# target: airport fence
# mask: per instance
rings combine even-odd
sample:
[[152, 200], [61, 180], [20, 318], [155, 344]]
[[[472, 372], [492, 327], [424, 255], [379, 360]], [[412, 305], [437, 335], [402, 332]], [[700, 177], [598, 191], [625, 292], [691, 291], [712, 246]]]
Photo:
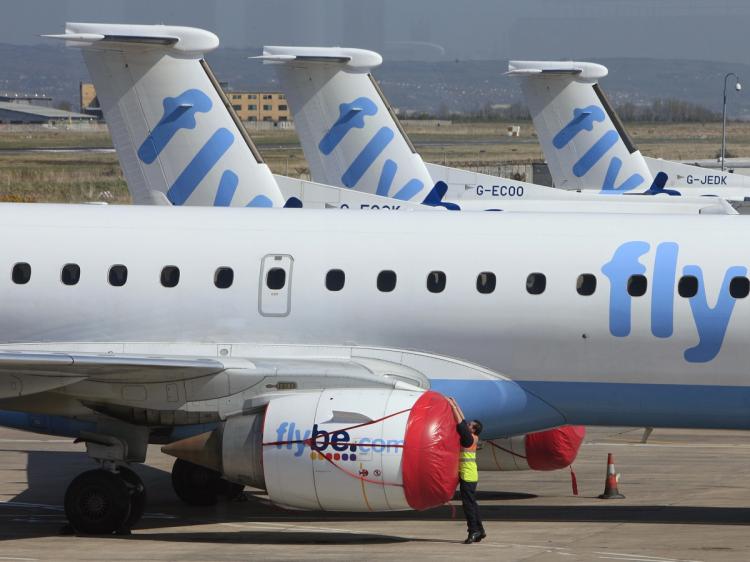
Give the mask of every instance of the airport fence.
[[29, 124], [0, 124], [0, 132], [11, 133], [37, 133], [41, 131], [77, 131], [91, 133], [96, 133], [100, 132], [104, 133], [109, 132], [106, 123], [100, 122], [61, 122], [59, 123]]

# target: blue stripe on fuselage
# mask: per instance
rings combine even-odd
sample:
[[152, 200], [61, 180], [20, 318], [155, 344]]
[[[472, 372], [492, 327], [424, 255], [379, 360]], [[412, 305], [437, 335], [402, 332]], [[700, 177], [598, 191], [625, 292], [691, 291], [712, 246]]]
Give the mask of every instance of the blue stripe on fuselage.
[[[482, 420], [484, 427], [483, 438], [489, 439], [523, 434], [565, 424], [716, 429], [750, 429], [750, 386], [734, 386], [585, 382], [512, 381], [508, 380], [432, 379], [431, 389], [455, 397], [468, 418]], [[0, 426], [12, 427], [46, 434], [77, 437], [82, 430], [95, 431], [95, 424], [68, 418], [0, 410]], [[175, 426], [163, 442], [167, 442], [212, 430], [212, 425]]]
[[482, 438], [495, 438], [521, 434], [530, 431], [526, 428], [532, 427], [536, 430], [557, 426], [566, 423], [564, 417], [550, 405], [540, 400], [531, 393], [526, 391], [517, 382], [506, 380], [434, 379], [430, 381], [431, 389], [456, 399], [464, 412], [471, 419], [480, 419], [484, 427]]
[[523, 381], [518, 383], [524, 389], [551, 404], [564, 415], [567, 423], [585, 425], [611, 425], [714, 429], [750, 429], [750, 386], [733, 386], [624, 383]]
[[641, 426], [712, 429], [750, 429], [750, 387], [736, 386], [586, 382], [568, 382], [488, 380], [435, 380], [430, 381], [434, 390], [456, 398], [467, 417], [481, 420], [486, 428], [483, 437], [490, 438], [521, 434], [536, 431], [565, 423], [579, 425]]

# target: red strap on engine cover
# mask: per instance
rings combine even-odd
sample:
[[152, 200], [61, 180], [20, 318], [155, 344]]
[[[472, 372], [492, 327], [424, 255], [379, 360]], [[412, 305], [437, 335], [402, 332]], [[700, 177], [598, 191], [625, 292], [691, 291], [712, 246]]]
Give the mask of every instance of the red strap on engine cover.
[[406, 425], [402, 462], [402, 472], [404, 492], [408, 504], [415, 510], [422, 510], [442, 505], [449, 501], [454, 495], [458, 482], [458, 468], [460, 445], [456, 424], [450, 404], [444, 396], [434, 391], [426, 391], [413, 405]]

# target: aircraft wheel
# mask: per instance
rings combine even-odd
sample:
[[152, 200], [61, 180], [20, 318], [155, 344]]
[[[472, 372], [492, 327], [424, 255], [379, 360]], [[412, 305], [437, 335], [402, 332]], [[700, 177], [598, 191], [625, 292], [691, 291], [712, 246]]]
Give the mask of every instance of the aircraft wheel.
[[210, 506], [216, 504], [225, 484], [219, 472], [177, 458], [173, 466], [172, 473], [172, 482], [174, 490], [178, 497], [187, 504], [195, 506]]
[[108, 471], [98, 469], [82, 473], [73, 480], [66, 491], [64, 504], [66, 515], [70, 524], [76, 532], [84, 534], [111, 534], [123, 530], [130, 515], [131, 507], [131, 494], [124, 480], [118, 475]]
[[229, 500], [235, 500], [239, 498], [244, 491], [245, 487], [244, 485], [234, 483], [224, 480], [224, 489], [221, 494]]
[[125, 482], [130, 490], [130, 513], [124, 525], [124, 529], [129, 530], [140, 520], [144, 513], [147, 500], [146, 488], [138, 474], [128, 467], [122, 466], [119, 469], [119, 475]]

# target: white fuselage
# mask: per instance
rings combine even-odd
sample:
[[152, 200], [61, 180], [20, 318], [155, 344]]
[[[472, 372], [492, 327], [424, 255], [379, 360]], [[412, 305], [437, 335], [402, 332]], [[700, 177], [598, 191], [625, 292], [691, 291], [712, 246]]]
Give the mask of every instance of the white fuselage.
[[[13, 350], [30, 345], [49, 349], [79, 341], [84, 352], [88, 343], [146, 342], [157, 352], [160, 343], [238, 343], [323, 346], [346, 345], [416, 350], [469, 360], [504, 375], [553, 406], [572, 423], [617, 423], [633, 417], [663, 425], [740, 426], [750, 423], [743, 402], [722, 404], [723, 393], [748, 389], [750, 299], [729, 299], [726, 278], [748, 274], [742, 243], [748, 227], [743, 217], [707, 216], [439, 213], [392, 214], [303, 210], [72, 206], [0, 205], [0, 231], [5, 242], [0, 263], [0, 294], [5, 310], [0, 320], [0, 343]], [[279, 256], [289, 273], [282, 291], [268, 291], [263, 274], [275, 262], [266, 256]], [[694, 273], [697, 265], [701, 277], [698, 295], [690, 299], [677, 296], [677, 282], [685, 268]], [[649, 285], [644, 296], [628, 297], [624, 280], [632, 273], [644, 273]], [[72, 287], [60, 283], [60, 272], [66, 262], [80, 265], [81, 281]], [[26, 285], [13, 284], [10, 271], [17, 261], [31, 264], [31, 279]], [[128, 266], [127, 282], [118, 288], [108, 283], [108, 269], [116, 263]], [[180, 268], [179, 285], [169, 289], [160, 283], [161, 268], [172, 265]], [[580, 274], [594, 274], [598, 284], [590, 296], [577, 294], [576, 281]], [[333, 268], [345, 272], [344, 289], [332, 292], [325, 287], [326, 273]], [[216, 289], [213, 277], [218, 267], [232, 267], [234, 278], [230, 288]], [[477, 276], [484, 271], [496, 274], [496, 289], [487, 295], [477, 291]], [[375, 284], [380, 271], [396, 272], [396, 288], [391, 292], [380, 292]], [[427, 291], [426, 278], [431, 270], [445, 273], [445, 289], [437, 294]], [[546, 275], [546, 288], [540, 295], [526, 292], [527, 278], [532, 272]], [[699, 397], [718, 411], [710, 420], [691, 402]], [[672, 248], [673, 274], [660, 256], [666, 245]], [[668, 404], [650, 404], [664, 398], [650, 389], [667, 389]], [[623, 256], [635, 246], [637, 262]], [[604, 391], [610, 398], [603, 405], [595, 402]]]

